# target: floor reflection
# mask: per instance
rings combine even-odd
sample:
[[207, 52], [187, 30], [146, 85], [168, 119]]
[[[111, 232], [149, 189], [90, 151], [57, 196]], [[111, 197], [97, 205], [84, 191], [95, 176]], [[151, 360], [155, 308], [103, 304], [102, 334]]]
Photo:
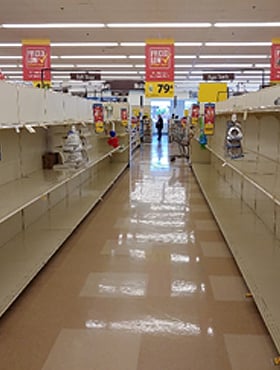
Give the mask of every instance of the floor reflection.
[[152, 171], [159, 170], [169, 170], [170, 166], [169, 158], [168, 137], [169, 136], [166, 135], [162, 136], [161, 141], [157, 141], [155, 136], [153, 139], [151, 146], [151, 153], [150, 168]]

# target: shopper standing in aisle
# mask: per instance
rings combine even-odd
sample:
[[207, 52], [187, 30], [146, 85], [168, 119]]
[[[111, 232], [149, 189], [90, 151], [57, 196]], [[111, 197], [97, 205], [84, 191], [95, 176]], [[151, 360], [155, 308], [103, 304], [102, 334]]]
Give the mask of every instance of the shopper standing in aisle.
[[159, 113], [158, 115], [158, 119], [156, 123], [156, 127], [158, 132], [158, 141], [162, 140], [161, 139], [163, 127], [163, 119], [161, 115]]

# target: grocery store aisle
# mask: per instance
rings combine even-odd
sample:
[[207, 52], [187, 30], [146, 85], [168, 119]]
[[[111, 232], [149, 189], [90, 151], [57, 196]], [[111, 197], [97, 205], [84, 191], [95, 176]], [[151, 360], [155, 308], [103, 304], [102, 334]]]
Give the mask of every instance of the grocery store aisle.
[[252, 300], [245, 297], [247, 290], [244, 283], [202, 195], [189, 167], [180, 159], [170, 163], [167, 138], [163, 137], [162, 143], [145, 144], [136, 154], [130, 170], [123, 175], [114, 187], [81, 225], [0, 321], [0, 370], [225, 370], [262, 370], [275, 369], [272, 360], [276, 352]]

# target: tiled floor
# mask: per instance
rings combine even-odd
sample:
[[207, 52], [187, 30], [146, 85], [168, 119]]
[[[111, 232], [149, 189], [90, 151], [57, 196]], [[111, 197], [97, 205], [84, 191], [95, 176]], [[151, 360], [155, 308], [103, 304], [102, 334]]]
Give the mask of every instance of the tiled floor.
[[201, 193], [189, 167], [180, 158], [170, 164], [167, 140], [164, 136], [161, 144], [146, 145], [137, 153], [130, 169], [106, 196], [104, 202], [98, 205], [0, 321], [0, 370], [244, 370], [265, 370], [274, 369], [273, 360], [276, 352], [252, 299], [245, 298], [246, 286]]

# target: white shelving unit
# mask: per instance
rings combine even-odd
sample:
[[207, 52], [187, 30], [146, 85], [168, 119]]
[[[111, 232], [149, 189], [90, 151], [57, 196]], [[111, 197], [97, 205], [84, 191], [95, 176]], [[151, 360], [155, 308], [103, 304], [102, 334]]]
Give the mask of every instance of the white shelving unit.
[[[129, 156], [128, 135], [124, 133], [118, 122], [115, 123], [117, 132], [120, 132], [121, 147], [113, 149], [99, 136], [95, 134], [92, 122], [92, 104], [88, 101], [74, 97], [31, 88], [0, 83], [0, 99], [5, 96], [7, 89], [10, 99], [7, 103], [8, 114], [4, 109], [0, 124], [0, 142], [1, 150], [0, 175], [0, 315], [2, 315], [23, 290], [92, 209], [128, 166]], [[43, 170], [41, 157], [47, 151], [54, 148], [60, 138], [66, 134], [72, 124], [85, 136], [89, 161], [77, 170]], [[34, 96], [37, 103], [33, 111]], [[25, 107], [19, 107], [24, 101]], [[28, 131], [27, 126], [33, 129]]]
[[[217, 114], [215, 124], [215, 135], [209, 139], [206, 149], [201, 149], [197, 141], [193, 139], [192, 146], [192, 156], [193, 170], [197, 179], [233, 255], [240, 269], [262, 317], [279, 352], [280, 352], [280, 298], [278, 294], [280, 277], [280, 130], [280, 111], [279, 106], [273, 106], [273, 102], [280, 96], [280, 87], [272, 87], [259, 92], [233, 98], [217, 104]], [[238, 121], [241, 123], [244, 136], [242, 141], [244, 157], [237, 159], [229, 159], [224, 152], [224, 143], [226, 128], [226, 123], [231, 117], [232, 113], [237, 114]]]

